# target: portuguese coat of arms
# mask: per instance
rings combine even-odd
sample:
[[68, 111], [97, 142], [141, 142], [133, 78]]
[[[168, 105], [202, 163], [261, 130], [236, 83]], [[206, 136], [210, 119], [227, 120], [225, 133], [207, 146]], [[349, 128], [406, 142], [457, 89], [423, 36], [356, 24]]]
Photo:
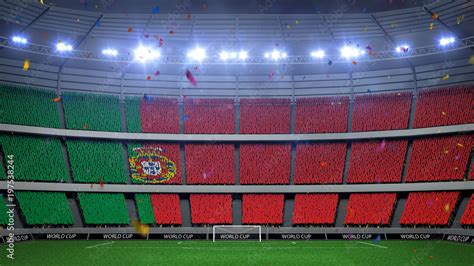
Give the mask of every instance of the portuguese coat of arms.
[[156, 147], [142, 147], [138, 148], [134, 148], [133, 151], [137, 153], [137, 155], [129, 158], [130, 168], [132, 174], [132, 178], [136, 181], [143, 183], [163, 183], [171, 179], [175, 176], [176, 172], [176, 166], [174, 162], [170, 160], [166, 157], [162, 155], [163, 149]]

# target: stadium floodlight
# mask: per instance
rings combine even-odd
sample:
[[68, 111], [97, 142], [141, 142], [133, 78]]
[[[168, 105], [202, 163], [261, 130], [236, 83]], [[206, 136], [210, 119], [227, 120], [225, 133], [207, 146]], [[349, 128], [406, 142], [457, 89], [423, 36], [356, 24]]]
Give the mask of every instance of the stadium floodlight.
[[325, 52], [322, 50], [319, 50], [311, 52], [311, 56], [315, 58], [323, 58], [325, 56]]
[[117, 50], [113, 49], [105, 49], [101, 52], [105, 55], [112, 56], [117, 56], [118, 52]]
[[265, 58], [270, 58], [274, 60], [277, 60], [281, 58], [286, 58], [287, 56], [288, 55], [284, 52], [281, 52], [277, 50], [273, 50], [272, 52], [266, 52], [264, 55]]
[[13, 36], [12, 39], [13, 42], [21, 44], [25, 44], [27, 43], [27, 39], [23, 37], [19, 36]]
[[396, 47], [396, 52], [400, 53], [404, 52], [405, 53], [409, 50], [409, 46], [406, 44], [402, 45]]
[[455, 38], [454, 37], [450, 37], [448, 38], [444, 38], [440, 39], [439, 43], [440, 43], [441, 46], [445, 46], [449, 44], [451, 44], [455, 42]]
[[60, 42], [56, 45], [57, 50], [61, 52], [65, 52], [72, 51], [72, 45], [66, 43]]
[[135, 56], [135, 60], [137, 60], [143, 62], [150, 60], [152, 60], [160, 57], [160, 53], [157, 51], [155, 51], [149, 47], [139, 46], [134, 52]]
[[205, 57], [206, 59], [206, 51], [203, 49], [198, 47], [193, 50], [189, 52], [188, 52], [187, 56], [192, 59], [198, 61], [202, 61]]
[[245, 51], [240, 51], [238, 55], [240, 60], [244, 60], [248, 58], [248, 53]]
[[364, 51], [350, 46], [344, 46], [344, 47], [340, 49], [341, 55], [342, 57], [349, 58], [355, 58], [359, 56], [364, 54]]

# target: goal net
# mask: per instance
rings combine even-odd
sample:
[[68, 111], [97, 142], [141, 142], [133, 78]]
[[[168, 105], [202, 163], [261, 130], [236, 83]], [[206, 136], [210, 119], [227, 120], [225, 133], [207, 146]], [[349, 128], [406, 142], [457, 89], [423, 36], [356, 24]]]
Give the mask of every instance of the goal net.
[[224, 240], [257, 240], [261, 242], [261, 226], [257, 225], [213, 225], [213, 242]]

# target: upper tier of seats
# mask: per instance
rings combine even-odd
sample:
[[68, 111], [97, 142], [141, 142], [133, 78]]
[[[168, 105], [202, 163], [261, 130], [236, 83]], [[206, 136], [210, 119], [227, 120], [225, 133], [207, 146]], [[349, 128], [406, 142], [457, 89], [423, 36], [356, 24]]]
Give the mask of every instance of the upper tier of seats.
[[194, 99], [190, 98], [185, 98], [184, 103], [184, 125], [185, 133], [190, 134], [235, 134], [234, 121], [234, 99], [204, 99], [198, 98]]
[[[180, 132], [180, 122], [184, 123], [184, 133], [236, 134], [235, 121], [239, 118], [240, 134], [290, 134], [290, 114], [291, 107], [290, 98], [242, 98], [237, 106], [232, 98], [219, 99], [205, 98], [185, 98], [181, 112], [177, 97], [156, 97], [145, 95], [143, 96], [125, 96], [124, 101], [124, 118], [128, 132], [160, 133], [172, 133], [176, 134]], [[60, 113], [63, 108], [66, 128], [81, 130], [122, 131], [122, 124], [119, 97], [115, 95], [65, 91], [61, 97], [56, 97], [56, 90], [33, 88], [3, 84], [0, 87], [0, 110], [8, 110], [8, 112], [0, 112], [0, 123], [27, 125], [56, 128], [61, 128]], [[396, 93], [374, 93], [355, 96], [352, 113], [350, 109], [350, 101], [348, 96], [332, 96], [297, 98], [295, 107], [294, 128], [295, 134], [312, 133], [325, 133], [348, 132], [348, 120], [352, 120], [352, 132], [363, 131], [407, 129], [413, 96], [411, 92], [398, 92]], [[413, 128], [474, 123], [474, 85], [466, 84], [443, 88], [423, 89], [417, 94], [413, 122]], [[25, 105], [29, 108], [17, 108]]]
[[240, 100], [240, 134], [290, 134], [290, 99], [270, 99], [261, 99], [263, 98], [249, 99], [244, 98]]
[[385, 226], [390, 225], [390, 223], [396, 200], [396, 193], [357, 193], [350, 195], [349, 201], [344, 222], [345, 225], [370, 225]]
[[344, 96], [342, 97], [326, 97], [300, 98], [296, 99], [295, 134], [311, 133], [340, 133], [347, 132], [349, 107], [349, 97]]
[[401, 225], [423, 225], [448, 226], [459, 197], [460, 192], [414, 192], [409, 194], [400, 221]]
[[384, 93], [355, 96], [352, 124], [352, 131], [376, 131], [383, 130], [406, 129], [408, 126], [412, 94], [408, 92], [400, 92], [398, 93]]
[[474, 86], [469, 84], [470, 85], [458, 85], [446, 88], [434, 89], [426, 89], [418, 93], [413, 127], [416, 128], [462, 124], [474, 123]]
[[335, 221], [338, 202], [338, 194], [296, 194], [294, 202], [293, 225], [334, 225]]

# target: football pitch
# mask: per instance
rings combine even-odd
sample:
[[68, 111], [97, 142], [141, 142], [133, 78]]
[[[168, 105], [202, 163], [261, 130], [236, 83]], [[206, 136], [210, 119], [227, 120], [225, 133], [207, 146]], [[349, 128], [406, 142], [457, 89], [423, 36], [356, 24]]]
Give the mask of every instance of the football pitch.
[[15, 260], [6, 259], [6, 245], [0, 245], [0, 265], [161, 265], [453, 265], [474, 265], [474, 245], [462, 244], [443, 241], [398, 241], [394, 240], [384, 241], [342, 241], [338, 240], [330, 241], [267, 241], [261, 242], [239, 241], [224, 241], [213, 243], [209, 241], [187, 241], [123, 240], [109, 241], [97, 240], [55, 241], [40, 240], [36, 241], [15, 243]]

